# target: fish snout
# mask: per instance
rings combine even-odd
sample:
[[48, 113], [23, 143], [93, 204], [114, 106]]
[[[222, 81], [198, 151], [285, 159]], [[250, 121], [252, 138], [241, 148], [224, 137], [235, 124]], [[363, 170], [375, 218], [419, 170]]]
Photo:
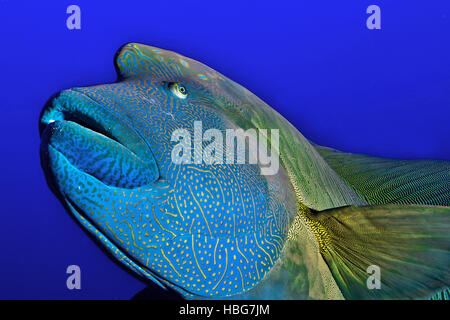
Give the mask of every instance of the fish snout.
[[160, 246], [171, 238], [175, 238], [176, 234], [162, 226], [169, 216], [173, 224], [181, 222], [166, 212], [170, 210], [168, 199], [173, 191], [167, 182], [160, 178], [158, 166], [151, 150], [147, 144], [133, 128], [118, 116], [109, 112], [100, 104], [83, 94], [72, 89], [62, 92], [50, 101], [43, 111], [40, 118], [41, 148], [41, 161], [49, 186], [75, 218], [101, 242], [112, 255], [137, 273], [164, 287], [160, 276], [151, 269], [158, 262], [153, 258], [160, 250]]
[[[53, 175], [64, 173], [70, 175], [78, 174], [80, 171], [90, 175], [99, 180], [106, 185], [124, 188], [134, 188], [154, 182], [159, 179], [159, 170], [153, 154], [148, 145], [131, 126], [117, 116], [108, 111], [100, 104], [75, 89], [71, 89], [62, 92], [48, 103], [41, 115], [39, 124], [41, 136], [41, 161]], [[65, 158], [65, 167], [55, 166], [54, 158], [56, 154]]]

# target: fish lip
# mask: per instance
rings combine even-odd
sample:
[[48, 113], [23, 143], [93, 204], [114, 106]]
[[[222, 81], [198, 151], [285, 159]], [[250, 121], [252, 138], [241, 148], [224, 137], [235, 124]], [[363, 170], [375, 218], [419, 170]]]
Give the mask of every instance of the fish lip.
[[[146, 163], [154, 162], [157, 165], [156, 159], [149, 145], [139, 132], [119, 116], [113, 114], [101, 103], [85, 93], [75, 88], [61, 91], [49, 98], [42, 111], [39, 118], [39, 131], [41, 138], [41, 143], [49, 138], [44, 138], [44, 134], [53, 122], [62, 121], [71, 121], [117, 142], [137, 156], [141, 160]], [[88, 106], [89, 111], [68, 107], [69, 104], [73, 102], [77, 98], [83, 98]], [[132, 138], [132, 143], [125, 141], [124, 137], [124, 133]], [[101, 116], [96, 118], [93, 114], [96, 112], [101, 112]], [[108, 122], [115, 124], [108, 126]], [[132, 144], [135, 148], [130, 148]], [[159, 167], [158, 169], [158, 179], [159, 177]], [[61, 99], [64, 94], [63, 101]], [[92, 114], [88, 113], [92, 110]]]

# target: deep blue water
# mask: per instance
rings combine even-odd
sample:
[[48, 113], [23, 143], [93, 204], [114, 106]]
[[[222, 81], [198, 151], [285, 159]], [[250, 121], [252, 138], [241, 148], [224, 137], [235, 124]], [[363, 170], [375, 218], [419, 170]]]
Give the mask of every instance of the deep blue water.
[[[0, 298], [129, 298], [145, 287], [144, 283], [123, 270], [101, 251], [69, 216], [47, 187], [39, 162], [38, 116], [47, 98], [61, 89], [116, 81], [113, 65], [114, 52], [125, 42], [139, 42], [173, 50], [205, 63], [248, 88], [281, 113], [307, 137], [317, 143], [342, 150], [396, 158], [436, 158], [450, 160], [450, 0], [418, 1], [259, 1], [249, 5], [244, 0], [223, 2], [171, 1], [86, 1], [24, 1], [0, 0], [1, 121], [0, 292]], [[80, 265], [82, 272], [82, 289], [69, 291], [66, 287], [66, 267], [71, 264]], [[365, 9], [373, 3], [381, 7], [381, 30], [367, 30]], [[81, 30], [66, 29], [66, 7], [75, 3], [81, 7]]]

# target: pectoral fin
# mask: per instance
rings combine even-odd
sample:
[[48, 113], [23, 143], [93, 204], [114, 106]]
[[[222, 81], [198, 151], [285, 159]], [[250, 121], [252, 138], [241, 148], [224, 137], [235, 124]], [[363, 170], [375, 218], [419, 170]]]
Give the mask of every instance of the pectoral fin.
[[[345, 298], [350, 299], [394, 299], [427, 298], [439, 291], [444, 290], [442, 297], [449, 296], [445, 288], [450, 284], [449, 268], [450, 264], [450, 207], [424, 206], [381, 205], [375, 206], [357, 207], [353, 206], [328, 210], [316, 214], [312, 218], [317, 229], [316, 235], [320, 236], [321, 252]], [[373, 288], [376, 282], [372, 276], [378, 276], [381, 284], [379, 289]], [[372, 274], [378, 270], [380, 274]]]

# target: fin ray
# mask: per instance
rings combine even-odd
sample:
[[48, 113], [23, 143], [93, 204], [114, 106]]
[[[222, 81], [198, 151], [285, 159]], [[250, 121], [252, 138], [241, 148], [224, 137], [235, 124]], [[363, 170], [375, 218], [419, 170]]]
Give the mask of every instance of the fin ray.
[[329, 148], [315, 145], [316, 150], [353, 191], [370, 204], [386, 204], [390, 203], [403, 204], [432, 205], [450, 206], [450, 162], [442, 160], [400, 160], [379, 158], [361, 154], [355, 154], [342, 152]]
[[[356, 299], [401, 299], [430, 297], [438, 291], [446, 288], [450, 282], [449, 264], [450, 260], [450, 208], [434, 206], [390, 205], [360, 207], [352, 206], [328, 210], [319, 213], [312, 217], [325, 231], [321, 236], [325, 246], [320, 250], [345, 298]], [[381, 273], [381, 289], [368, 290], [366, 282], [370, 275], [366, 269], [372, 265], [379, 266]]]

